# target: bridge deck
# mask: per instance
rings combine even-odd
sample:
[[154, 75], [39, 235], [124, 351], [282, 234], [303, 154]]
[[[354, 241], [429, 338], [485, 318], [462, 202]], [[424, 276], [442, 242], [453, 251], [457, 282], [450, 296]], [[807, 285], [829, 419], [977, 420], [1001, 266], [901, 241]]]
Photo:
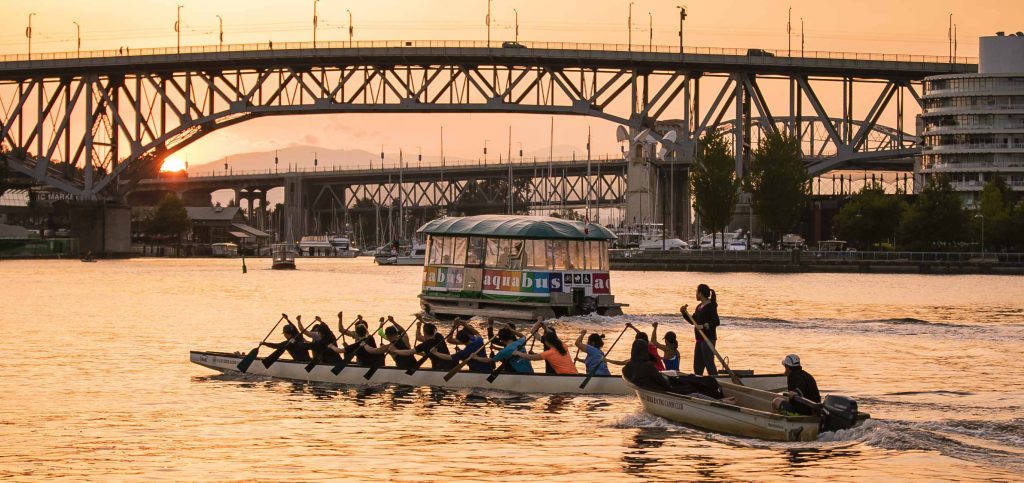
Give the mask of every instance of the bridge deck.
[[749, 72], [878, 78], [902, 77], [916, 79], [939, 74], [977, 72], [977, 59], [918, 55], [810, 51], [788, 53], [784, 50], [687, 47], [681, 56], [678, 47], [653, 47], [612, 44], [554, 43], [521, 43], [527, 48], [502, 48], [500, 42], [449, 41], [364, 41], [360, 42], [319, 42], [314, 49], [313, 43], [242, 44], [172, 48], [161, 48], [34, 54], [31, 59], [23, 54], [0, 56], [0, 79], [15, 80], [33, 76], [66, 75], [69, 68], [77, 73], [128, 73], [160, 70], [201, 69], [231, 70], [286, 64], [292, 66], [309, 66], [347, 64], [431, 65], [469, 63], [477, 65], [517, 65], [594, 68], [631, 66], [651, 70], [685, 70], [713, 73]]

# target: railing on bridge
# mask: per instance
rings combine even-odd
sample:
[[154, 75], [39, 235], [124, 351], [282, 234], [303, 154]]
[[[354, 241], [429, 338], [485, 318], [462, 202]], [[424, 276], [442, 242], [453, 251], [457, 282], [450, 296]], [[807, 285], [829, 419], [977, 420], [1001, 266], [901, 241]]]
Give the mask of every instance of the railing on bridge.
[[[510, 165], [508, 159], [469, 160], [461, 159], [442, 162], [425, 162], [383, 163], [372, 161], [366, 163], [368, 167], [358, 166], [341, 166], [307, 167], [289, 166], [283, 170], [272, 168], [256, 170], [218, 170], [188, 173], [188, 179], [196, 179], [231, 176], [249, 176], [282, 175], [305, 173], [323, 173], [370, 174], [387, 170], [396, 171], [403, 168], [411, 170], [425, 168], [497, 167]], [[541, 158], [536, 157], [512, 158], [512, 164], [516, 166], [529, 166], [544, 167], [549, 163], [573, 163], [581, 166], [587, 164], [587, 159], [568, 156]], [[589, 159], [594, 166], [612, 163], [620, 163], [624, 162], [622, 155], [603, 155]], [[163, 173], [173, 177], [173, 174]]]
[[[375, 40], [371, 41], [283, 42], [253, 43], [172, 47], [113, 49], [84, 51], [48, 52], [32, 54], [6, 54], [0, 57], [0, 62], [85, 59], [131, 56], [176, 55], [264, 51], [323, 49], [359, 49], [414, 48], [451, 49], [458, 48], [495, 49], [505, 52], [517, 52], [521, 50], [503, 47], [503, 41], [433, 40]], [[835, 60], [874, 61], [905, 63], [930, 63], [977, 64], [977, 57], [927, 55], [794, 50], [750, 48], [729, 48], [686, 46], [683, 54], [756, 57], [760, 59], [788, 58]], [[594, 51], [669, 54], [679, 54], [679, 46], [653, 46], [633, 44], [561, 42], [524, 42], [518, 42], [528, 50]]]

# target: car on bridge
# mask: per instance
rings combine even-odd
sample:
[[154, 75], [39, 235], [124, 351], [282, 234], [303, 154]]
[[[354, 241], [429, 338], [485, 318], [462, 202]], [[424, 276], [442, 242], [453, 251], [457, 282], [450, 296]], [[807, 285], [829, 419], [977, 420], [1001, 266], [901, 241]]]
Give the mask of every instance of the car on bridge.
[[520, 43], [513, 41], [506, 41], [502, 43], [502, 48], [511, 49], [525, 49], [528, 48], [524, 45]]
[[746, 55], [752, 57], [777, 57], [774, 53], [761, 49], [748, 49]]

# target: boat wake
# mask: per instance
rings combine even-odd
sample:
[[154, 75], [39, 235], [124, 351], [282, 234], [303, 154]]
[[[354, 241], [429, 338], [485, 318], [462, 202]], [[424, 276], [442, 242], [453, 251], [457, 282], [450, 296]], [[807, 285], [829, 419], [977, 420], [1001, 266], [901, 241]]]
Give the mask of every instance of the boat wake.
[[822, 433], [816, 441], [806, 442], [776, 442], [703, 432], [679, 425], [641, 410], [621, 418], [612, 425], [619, 429], [658, 429], [679, 432], [680, 437], [698, 438], [717, 442], [729, 446], [790, 451], [811, 450], [834, 450], [853, 447], [862, 444], [881, 449], [900, 452], [915, 451], [935, 452], [945, 456], [970, 462], [1015, 471], [1024, 471], [1024, 418], [992, 421], [972, 420], [913, 421], [871, 419], [856, 428]]
[[[898, 336], [927, 336], [948, 338], [999, 341], [1024, 340], [1024, 326], [1017, 324], [958, 324], [942, 322], [935, 322], [913, 318], [853, 320], [824, 318], [807, 320], [791, 320], [761, 317], [722, 317], [723, 326], [757, 330], [802, 330], [833, 334], [876, 334], [881, 333]], [[652, 314], [648, 315], [628, 315], [613, 317], [594, 315], [559, 318], [556, 325], [570, 328], [570, 332], [579, 328], [585, 328], [592, 331], [606, 331], [621, 328], [626, 321], [642, 329], [654, 322], [677, 329], [685, 324], [677, 314]]]

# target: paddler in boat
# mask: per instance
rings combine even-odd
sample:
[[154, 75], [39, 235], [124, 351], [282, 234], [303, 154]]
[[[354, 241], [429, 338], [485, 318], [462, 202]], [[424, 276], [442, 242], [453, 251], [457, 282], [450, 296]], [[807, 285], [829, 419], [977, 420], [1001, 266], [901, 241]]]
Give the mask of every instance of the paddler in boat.
[[558, 337], [555, 331], [544, 326], [543, 322], [538, 321], [531, 331], [536, 338], [538, 331], [543, 330], [542, 340], [548, 348], [539, 354], [529, 354], [519, 351], [514, 351], [513, 355], [530, 361], [543, 360], [549, 363], [555, 374], [578, 374], [577, 369], [565, 345]]
[[514, 352], [522, 350], [525, 344], [526, 337], [516, 332], [513, 324], [509, 323], [498, 330], [496, 338], [492, 345], [500, 345], [501, 349], [491, 357], [495, 364], [508, 360], [505, 370], [513, 373], [524, 374], [533, 374], [534, 371], [530, 361], [514, 355]]
[[310, 339], [308, 346], [312, 356], [312, 360], [320, 364], [336, 364], [342, 362], [341, 357], [329, 347], [336, 346], [337, 340], [333, 333], [324, 323], [317, 318], [320, 323], [311, 325], [311, 328], [304, 328], [301, 321], [301, 316], [296, 316], [296, 324], [300, 333], [308, 335]]
[[787, 391], [782, 394], [783, 398], [775, 398], [772, 403], [774, 410], [786, 415], [813, 415], [815, 408], [805, 403], [802, 399], [821, 404], [821, 397], [815, 379], [802, 368], [799, 356], [795, 354], [788, 354], [782, 362], [787, 378]]
[[[717, 339], [716, 328], [721, 324], [717, 310], [717, 297], [715, 291], [705, 284], [699, 284], [696, 290], [696, 298], [699, 303], [692, 316], [692, 320], [698, 325], [694, 329], [695, 338], [694, 355], [694, 374], [700, 376], [706, 368], [710, 376], [717, 376], [718, 372], [714, 362], [714, 354], [704, 341], [698, 326], [706, 334], [711, 345], [716, 345]], [[683, 305], [679, 310], [684, 317], [690, 318], [687, 312], [687, 305]]]
[[678, 342], [676, 334], [672, 331], [665, 332], [665, 343], [659, 343], [657, 335], [659, 323], [655, 321], [652, 325], [651, 339], [650, 343], [663, 352], [661, 357], [664, 365], [665, 370], [678, 371], [680, 366], [680, 354], [678, 350]]
[[453, 328], [453, 336], [448, 339], [465, 347], [451, 354], [442, 354], [437, 347], [430, 348], [430, 353], [441, 359], [459, 362], [469, 359], [467, 364], [471, 372], [489, 373], [493, 370], [492, 363], [483, 350], [485, 341], [478, 331], [465, 322], [457, 320]]
[[431, 368], [438, 370], [449, 370], [454, 367], [454, 363], [449, 359], [444, 359], [440, 356], [434, 354], [431, 350], [436, 349], [438, 353], [445, 355], [450, 353], [449, 349], [445, 341], [445, 337], [438, 333], [436, 326], [432, 323], [423, 323], [422, 328], [419, 320], [416, 325], [416, 336], [417, 344], [412, 350], [404, 350], [391, 347], [390, 352], [394, 355], [414, 356], [417, 355], [426, 355], [431, 362]]
[[626, 327], [632, 329], [636, 332], [636, 340], [643, 340], [647, 345], [647, 349], [650, 361], [658, 371], [665, 370], [665, 366], [661, 356], [658, 352], [658, 348], [655, 344], [651, 343], [647, 333], [641, 331], [630, 323], [626, 323]]
[[[417, 364], [409, 340], [408, 334], [403, 332], [401, 326], [395, 321], [393, 317], [388, 316], [387, 321], [391, 324], [384, 329], [384, 339], [389, 343], [377, 348], [371, 348], [366, 350], [372, 354], [381, 354], [390, 353], [396, 367], [400, 369], [411, 369]], [[410, 351], [406, 354], [397, 354], [393, 351]], [[418, 315], [416, 318], [418, 326], [420, 319]], [[381, 362], [384, 363], [383, 356]]]
[[[351, 344], [343, 343], [343, 348], [333, 344], [330, 349], [339, 354], [344, 354], [346, 358], [354, 351], [354, 356], [357, 365], [368, 367], [376, 367], [383, 366], [385, 359], [384, 355], [385, 349], [382, 348], [378, 349], [377, 345], [372, 333], [369, 332], [367, 324], [365, 320], [358, 320], [354, 325], [354, 330], [342, 332], [346, 335], [350, 335], [356, 340]], [[381, 317], [381, 323], [385, 319]]]
[[586, 358], [582, 359], [586, 368], [587, 374], [601, 376], [606, 376], [611, 374], [606, 363], [611, 363], [619, 365], [625, 364], [625, 361], [617, 361], [606, 358], [602, 348], [604, 344], [604, 338], [603, 334], [591, 333], [584, 345], [583, 339], [587, 332], [584, 328], [580, 333], [575, 343], [578, 350], [584, 353]]
[[290, 323], [282, 327], [282, 333], [286, 340], [278, 343], [268, 342], [262, 342], [264, 346], [272, 348], [279, 348], [284, 346], [292, 360], [299, 362], [310, 362], [309, 345], [299, 332], [297, 328]]
[[649, 343], [644, 333], [639, 331], [631, 347], [630, 358], [623, 367], [622, 373], [626, 380], [639, 387], [658, 390], [670, 390], [671, 386], [666, 378], [654, 364], [650, 353], [648, 349]]

